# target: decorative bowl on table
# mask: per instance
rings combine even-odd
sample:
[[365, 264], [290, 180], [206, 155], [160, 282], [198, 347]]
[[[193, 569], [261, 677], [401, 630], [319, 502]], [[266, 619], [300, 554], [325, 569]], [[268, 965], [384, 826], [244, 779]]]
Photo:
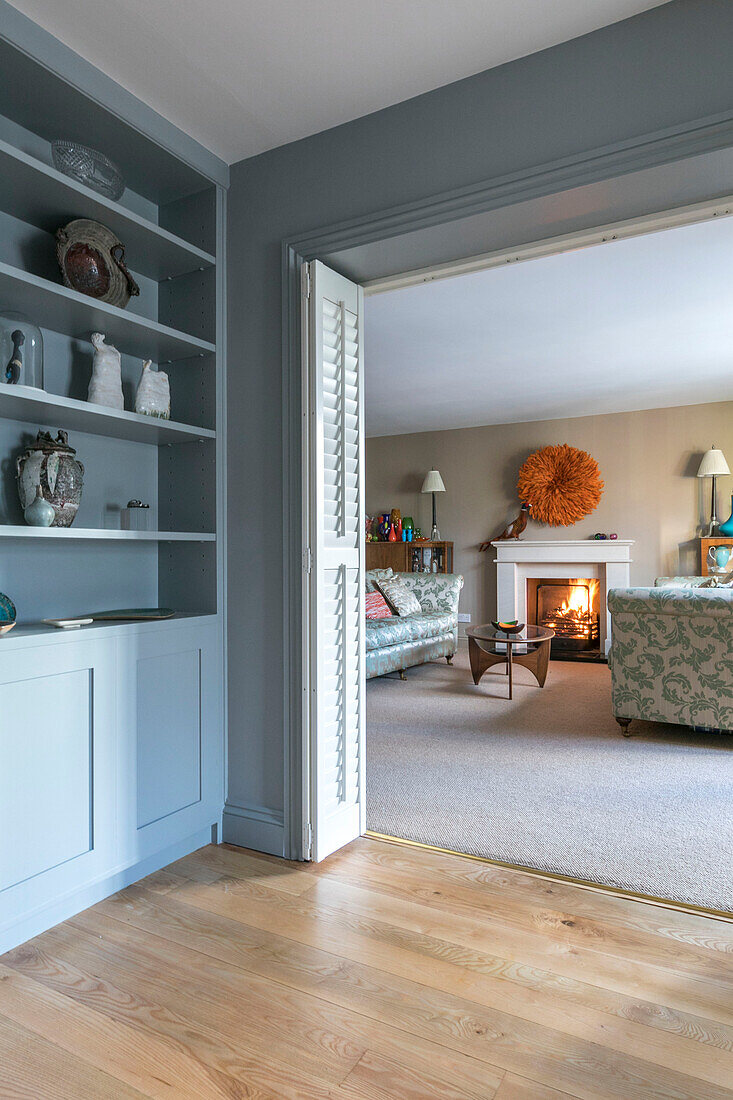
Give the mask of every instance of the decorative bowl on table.
[[10, 598], [0, 592], [0, 635], [7, 633], [16, 625], [16, 609]]
[[125, 181], [116, 165], [103, 154], [91, 148], [72, 141], [58, 140], [52, 142], [52, 159], [57, 170], [109, 199], [116, 201], [120, 199], [125, 189]]
[[525, 628], [525, 623], [514, 620], [512, 621], [492, 621], [492, 624], [495, 628], [503, 633], [510, 634], [520, 633]]

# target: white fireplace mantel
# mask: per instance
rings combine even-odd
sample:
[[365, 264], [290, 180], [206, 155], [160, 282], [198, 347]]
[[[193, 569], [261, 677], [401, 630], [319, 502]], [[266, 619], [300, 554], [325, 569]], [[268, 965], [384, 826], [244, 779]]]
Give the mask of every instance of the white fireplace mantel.
[[518, 619], [527, 623], [527, 580], [540, 577], [559, 578], [585, 577], [598, 579], [600, 587], [600, 636], [601, 650], [607, 657], [611, 641], [611, 622], [607, 607], [608, 590], [612, 588], [629, 586], [632, 540], [546, 540], [514, 539], [493, 541], [497, 554], [497, 617], [501, 620]]

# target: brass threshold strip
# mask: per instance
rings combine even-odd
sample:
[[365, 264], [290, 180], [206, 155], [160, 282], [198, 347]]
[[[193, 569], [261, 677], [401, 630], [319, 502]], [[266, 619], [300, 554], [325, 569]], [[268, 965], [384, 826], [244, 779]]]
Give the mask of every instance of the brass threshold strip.
[[646, 903], [693, 915], [700, 915], [733, 924], [733, 913], [685, 903], [610, 886], [513, 863], [506, 862], [377, 832], [367, 829], [363, 835], [369, 838], [395, 844], [459, 857], [547, 880], [565, 883], [594, 892], [605, 893], [633, 901]]

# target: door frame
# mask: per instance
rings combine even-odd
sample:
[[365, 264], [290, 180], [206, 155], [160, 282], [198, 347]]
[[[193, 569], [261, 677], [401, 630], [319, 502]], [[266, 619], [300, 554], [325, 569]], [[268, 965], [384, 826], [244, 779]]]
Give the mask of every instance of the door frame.
[[[283, 617], [283, 647], [284, 857], [292, 859], [309, 859], [310, 847], [306, 818], [310, 779], [308, 740], [309, 688], [307, 674], [309, 604], [305, 555], [308, 537], [308, 503], [304, 496], [304, 462], [307, 451], [307, 409], [303, 407], [303, 324], [301, 272], [304, 264], [317, 258], [333, 267], [328, 255], [535, 199], [733, 146], [733, 115], [725, 114], [685, 123], [680, 126], [549, 163], [506, 177], [499, 177], [468, 188], [443, 193], [346, 222], [329, 225], [305, 234], [282, 240], [281, 250], [282, 325]], [[507, 260], [509, 253], [519, 260], [530, 248], [550, 247], [552, 237], [541, 243], [468, 260], [465, 264], [482, 260], [482, 267]], [[702, 220], [702, 209], [709, 210], [707, 216], [732, 213], [724, 199], [698, 205], [697, 220]], [[598, 243], [600, 234], [622, 231], [630, 222], [573, 235], [588, 237], [587, 243]], [[652, 226], [653, 219], [668, 221], [676, 213], [667, 209], [632, 221]], [[438, 275], [424, 270], [395, 278], [422, 282]], [[395, 285], [394, 277], [368, 283], [371, 293]], [[456, 263], [451, 271], [440, 275], [461, 273]], [[694, 208], [679, 208], [678, 216]], [[563, 239], [555, 237], [555, 252]]]

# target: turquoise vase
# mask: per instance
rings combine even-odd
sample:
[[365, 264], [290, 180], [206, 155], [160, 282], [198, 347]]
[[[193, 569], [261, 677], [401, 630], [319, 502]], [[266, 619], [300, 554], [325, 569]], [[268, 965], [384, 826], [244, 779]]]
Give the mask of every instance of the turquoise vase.
[[726, 536], [733, 536], [733, 495], [731, 498], [731, 516], [723, 523], [719, 526], [719, 534]]

